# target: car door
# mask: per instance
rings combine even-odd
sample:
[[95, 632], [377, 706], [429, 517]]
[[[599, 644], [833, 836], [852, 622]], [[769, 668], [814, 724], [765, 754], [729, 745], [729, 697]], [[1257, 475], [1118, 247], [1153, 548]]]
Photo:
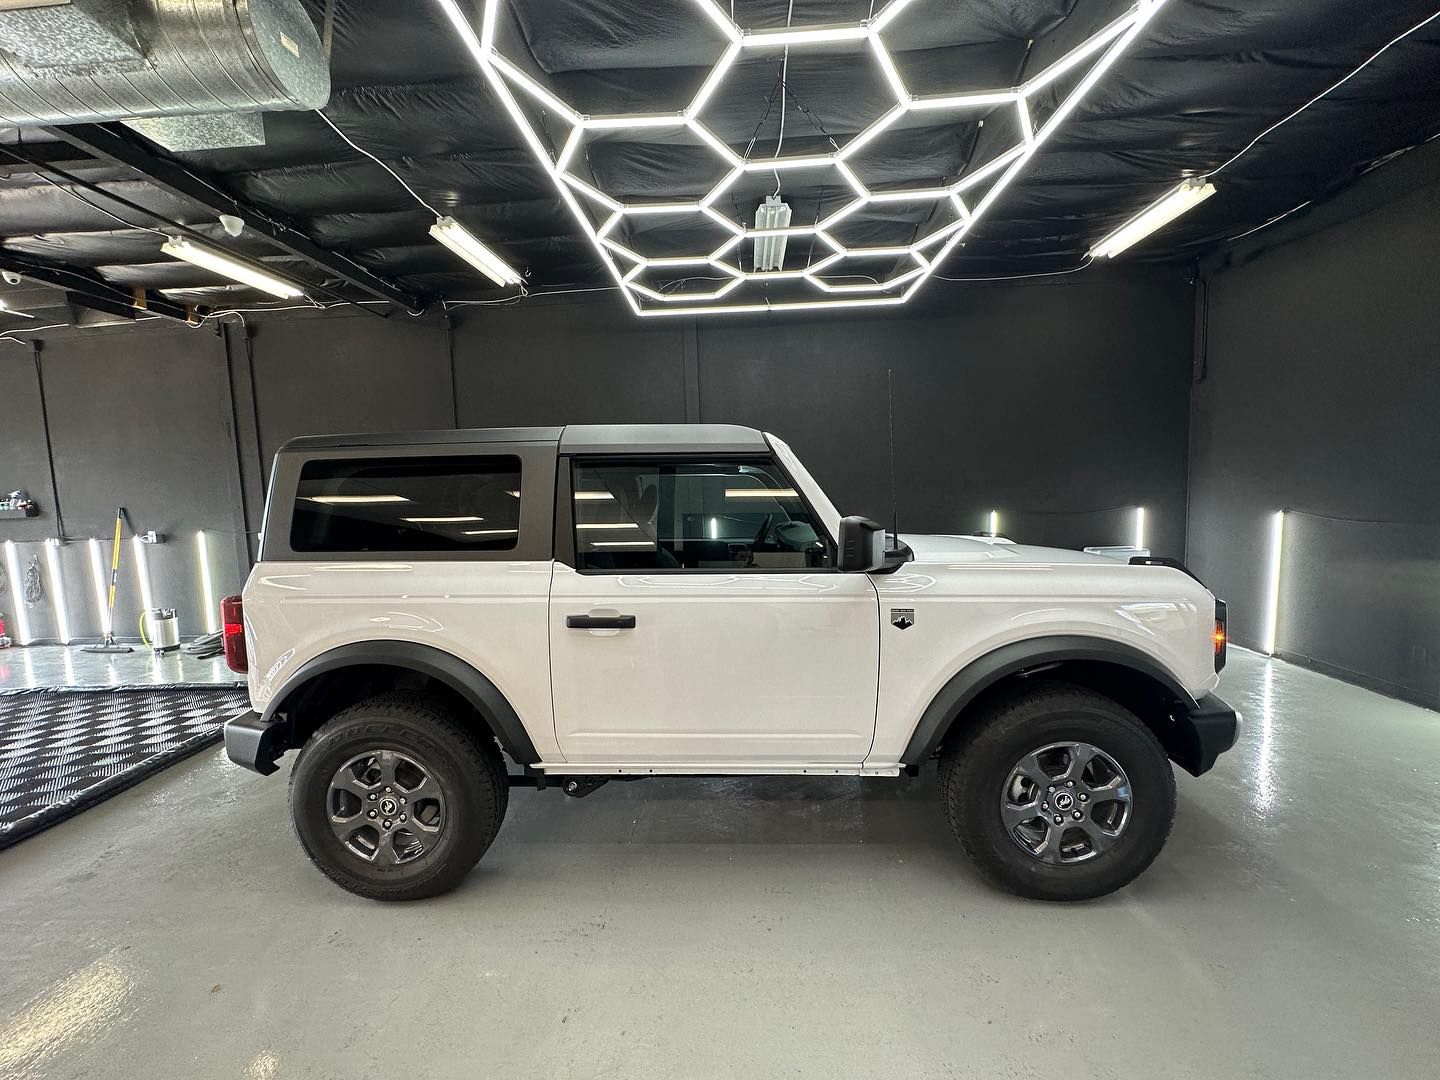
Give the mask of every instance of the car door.
[[873, 741], [878, 667], [878, 598], [867, 575], [836, 572], [834, 541], [772, 456], [707, 457], [634, 456], [561, 460], [557, 553], [550, 598], [550, 650], [556, 736], [566, 761], [724, 769], [762, 766], [856, 766], [864, 759]]

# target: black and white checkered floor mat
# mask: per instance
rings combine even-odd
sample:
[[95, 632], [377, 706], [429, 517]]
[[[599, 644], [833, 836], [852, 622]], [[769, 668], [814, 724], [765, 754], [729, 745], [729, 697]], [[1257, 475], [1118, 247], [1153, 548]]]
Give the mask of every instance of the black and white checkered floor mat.
[[224, 722], [248, 707], [245, 689], [229, 686], [189, 686], [92, 688], [42, 688], [0, 693], [0, 850], [118, 792], [168, 765], [219, 740]]

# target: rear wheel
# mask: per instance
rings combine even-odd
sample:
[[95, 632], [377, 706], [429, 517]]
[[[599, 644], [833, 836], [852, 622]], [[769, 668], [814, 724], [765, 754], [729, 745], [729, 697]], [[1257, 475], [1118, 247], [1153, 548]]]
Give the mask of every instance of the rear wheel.
[[371, 899], [402, 900], [435, 896], [456, 886], [492, 844], [508, 803], [508, 783], [503, 758], [490, 735], [476, 731], [442, 702], [414, 692], [391, 692], [352, 705], [319, 729], [303, 748], [290, 777], [291, 816], [300, 842], [315, 865], [342, 888]]
[[981, 872], [1007, 889], [1036, 899], [1073, 900], [1102, 896], [1128, 884], [1153, 862], [1168, 836], [1175, 809], [1174, 771], [1156, 737], [1137, 717], [1112, 700], [1082, 687], [1055, 682], [1026, 685], [1023, 692], [992, 702], [963, 738], [946, 747], [940, 763], [941, 798], [952, 829]]

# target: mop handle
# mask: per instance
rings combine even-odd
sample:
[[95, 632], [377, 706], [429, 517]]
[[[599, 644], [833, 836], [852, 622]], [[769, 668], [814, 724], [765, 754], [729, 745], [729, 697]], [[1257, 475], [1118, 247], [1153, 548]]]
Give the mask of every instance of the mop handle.
[[114, 613], [121, 545], [121, 525], [123, 513], [123, 508], [117, 508], [112, 548], [112, 557], [108, 595], [108, 626], [114, 627]]

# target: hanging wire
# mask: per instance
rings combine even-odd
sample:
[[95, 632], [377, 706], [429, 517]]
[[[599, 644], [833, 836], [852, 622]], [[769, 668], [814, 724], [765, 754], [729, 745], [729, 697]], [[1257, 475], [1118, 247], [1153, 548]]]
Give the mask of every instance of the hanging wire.
[[315, 113], [349, 146], [377, 164], [393, 177], [413, 198], [436, 218], [442, 217], [437, 210], [427, 201], [388, 164], [373, 153], [357, 144], [347, 135], [322, 111], [317, 109]]
[[1366, 68], [1391, 48], [1440, 17], [1440, 9], [1390, 40], [1353, 70], [1281, 119], [1263, 130], [1239, 151], [1207, 174], [1212, 177], [1227, 168], [1246, 154], [1270, 134], [1299, 115], [1343, 85]]

